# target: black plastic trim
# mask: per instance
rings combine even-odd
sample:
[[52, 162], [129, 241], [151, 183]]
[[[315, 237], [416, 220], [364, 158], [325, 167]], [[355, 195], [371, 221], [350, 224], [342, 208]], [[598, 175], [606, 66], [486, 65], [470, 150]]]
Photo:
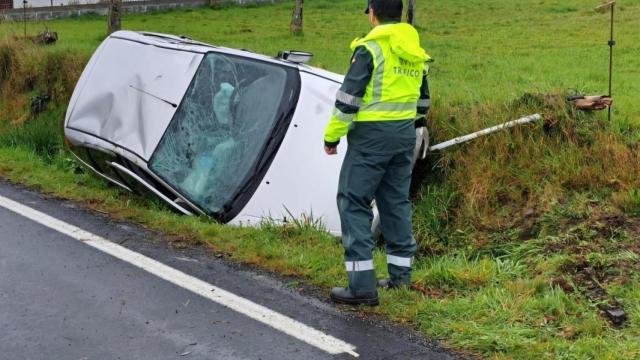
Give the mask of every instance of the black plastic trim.
[[302, 72], [321, 78], [331, 81], [337, 84], [342, 84], [342, 83], [334, 79], [321, 75], [318, 74], [314, 72], [309, 71], [303, 68], [300, 68], [299, 71]]

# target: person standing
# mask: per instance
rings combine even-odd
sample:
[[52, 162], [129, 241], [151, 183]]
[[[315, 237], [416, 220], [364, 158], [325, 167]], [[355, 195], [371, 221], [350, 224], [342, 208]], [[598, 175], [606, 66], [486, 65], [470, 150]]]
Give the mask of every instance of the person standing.
[[[430, 107], [430, 99], [427, 78], [427, 63], [430, 59], [420, 44], [419, 34], [411, 25], [401, 22], [403, 7], [402, 0], [369, 0], [366, 12], [373, 29], [369, 34], [352, 42], [351, 47], [353, 54], [350, 68], [336, 96], [335, 109], [325, 131], [324, 148], [327, 155], [335, 155], [341, 138], [347, 135], [348, 145], [340, 175], [337, 199], [341, 222], [345, 261], [349, 285], [345, 288], [333, 288], [330, 297], [335, 303], [378, 305], [377, 285], [393, 288], [411, 285], [412, 262], [417, 248], [412, 229], [412, 211], [409, 195], [417, 126], [423, 126]], [[373, 262], [374, 244], [371, 227], [373, 216], [371, 205], [375, 198], [380, 215], [380, 227], [386, 243], [387, 262], [390, 278], [377, 282]]]

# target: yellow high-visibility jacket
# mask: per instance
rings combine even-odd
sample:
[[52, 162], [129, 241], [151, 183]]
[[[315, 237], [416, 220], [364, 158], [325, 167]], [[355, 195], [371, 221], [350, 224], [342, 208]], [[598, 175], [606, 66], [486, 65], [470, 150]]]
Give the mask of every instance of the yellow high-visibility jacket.
[[[356, 61], [356, 50], [365, 49], [373, 60], [373, 67], [369, 81], [362, 97], [344, 86], [338, 91], [336, 104], [344, 105], [336, 107], [325, 131], [325, 144], [329, 146], [336, 145], [342, 136], [347, 135], [352, 122], [414, 120], [417, 114], [425, 115], [430, 105], [426, 75], [430, 58], [420, 44], [419, 34], [411, 25], [403, 23], [396, 23], [376, 26], [366, 37], [355, 39], [350, 46], [354, 53], [354, 61]], [[426, 95], [421, 94], [421, 88], [426, 90]]]

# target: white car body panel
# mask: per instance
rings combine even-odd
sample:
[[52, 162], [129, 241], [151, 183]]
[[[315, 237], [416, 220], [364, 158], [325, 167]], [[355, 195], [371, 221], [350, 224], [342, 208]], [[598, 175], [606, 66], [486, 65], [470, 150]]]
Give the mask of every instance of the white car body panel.
[[321, 220], [330, 232], [339, 235], [340, 223], [336, 202], [339, 173], [346, 148], [345, 140], [340, 144], [337, 156], [328, 156], [323, 151], [323, 137], [324, 129], [334, 107], [335, 95], [341, 84], [306, 72], [300, 72], [302, 89], [296, 110], [288, 131], [274, 160], [262, 182], [250, 201], [232, 223], [237, 224], [257, 224], [264, 218], [280, 221], [291, 216], [298, 219], [305, 217]]

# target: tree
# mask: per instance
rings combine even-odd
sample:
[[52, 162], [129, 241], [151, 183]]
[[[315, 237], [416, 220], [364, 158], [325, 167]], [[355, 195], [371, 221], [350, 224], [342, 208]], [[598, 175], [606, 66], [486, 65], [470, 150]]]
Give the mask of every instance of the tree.
[[292, 34], [297, 35], [301, 34], [303, 29], [303, 6], [304, 0], [296, 0], [296, 4], [295, 8], [293, 12], [291, 24], [290, 29]]
[[410, 0], [408, 1], [407, 14], [407, 22], [412, 25], [414, 25], [415, 13], [414, 8], [415, 10], [415, 1], [417, 0]]
[[108, 34], [112, 34], [113, 32], [121, 30], [121, 22], [122, 4], [122, 0], [109, 0], [108, 28]]

